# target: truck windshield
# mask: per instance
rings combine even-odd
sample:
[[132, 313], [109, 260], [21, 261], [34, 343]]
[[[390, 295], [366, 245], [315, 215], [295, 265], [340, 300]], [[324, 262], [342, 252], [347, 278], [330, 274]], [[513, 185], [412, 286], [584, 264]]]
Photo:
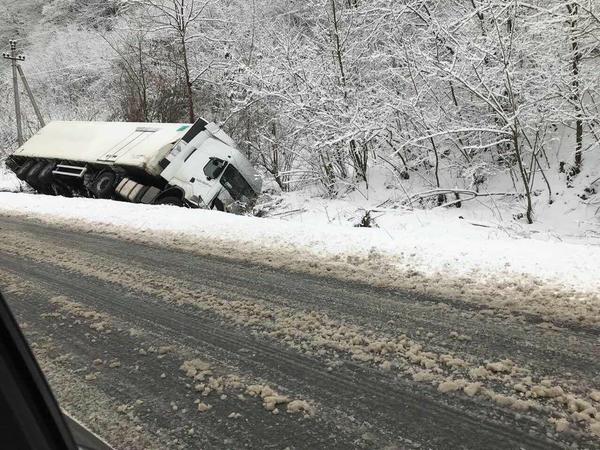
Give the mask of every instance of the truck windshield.
[[241, 201], [248, 201], [257, 195], [255, 193], [248, 183], [233, 165], [229, 164], [220, 180], [221, 183], [229, 193], [234, 200]]

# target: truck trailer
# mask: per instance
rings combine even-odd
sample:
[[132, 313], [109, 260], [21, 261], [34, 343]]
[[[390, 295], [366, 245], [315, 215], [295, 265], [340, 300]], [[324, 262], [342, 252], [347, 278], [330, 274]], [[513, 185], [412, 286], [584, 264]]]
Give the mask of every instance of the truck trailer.
[[54, 121], [42, 128], [7, 159], [6, 166], [38, 192], [50, 195], [75, 196], [122, 200], [136, 203], [159, 204], [226, 210], [235, 205], [247, 206], [252, 204], [260, 193], [262, 185], [261, 177], [248, 160], [237, 148], [233, 140], [216, 124], [199, 118], [194, 124], [110, 122]]

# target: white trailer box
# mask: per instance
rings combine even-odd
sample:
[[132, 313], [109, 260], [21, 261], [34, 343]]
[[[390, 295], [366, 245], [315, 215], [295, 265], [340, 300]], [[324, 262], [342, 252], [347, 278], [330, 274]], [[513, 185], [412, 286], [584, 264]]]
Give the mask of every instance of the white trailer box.
[[37, 132], [14, 153], [14, 156], [51, 158], [57, 160], [102, 164], [115, 164], [143, 168], [156, 176], [161, 172], [158, 163], [191, 126], [187, 124], [176, 124], [111, 122], [53, 121]]

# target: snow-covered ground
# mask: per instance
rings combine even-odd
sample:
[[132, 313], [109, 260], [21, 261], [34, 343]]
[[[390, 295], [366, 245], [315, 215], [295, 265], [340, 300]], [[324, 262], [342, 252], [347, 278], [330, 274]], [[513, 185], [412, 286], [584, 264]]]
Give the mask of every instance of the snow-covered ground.
[[14, 173], [10, 171], [2, 165], [0, 165], [0, 192], [18, 192], [23, 190], [28, 189], [26, 184], [21, 182], [15, 175]]
[[441, 275], [445, 278], [498, 279], [524, 276], [584, 292], [600, 292], [600, 246], [590, 238], [573, 242], [563, 242], [546, 233], [529, 233], [530, 237], [494, 223], [467, 219], [468, 210], [462, 212], [466, 219], [456, 218], [456, 210], [389, 210], [376, 220], [381, 226], [377, 228], [358, 228], [350, 226], [352, 222], [343, 216], [350, 208], [332, 201], [325, 205], [326, 212], [319, 213], [319, 201], [314, 199], [304, 201], [306, 211], [301, 214], [285, 214], [286, 221], [277, 216], [268, 218], [240, 216], [214, 211], [195, 210], [165, 206], [138, 205], [114, 201], [77, 198], [67, 198], [21, 193], [0, 193], [0, 214], [23, 215], [48, 221], [87, 227], [92, 230], [117, 232], [127, 230], [142, 235], [161, 235], [165, 241], [182, 237], [200, 247], [206, 242], [218, 241], [236, 249], [248, 246], [275, 253], [282, 251], [317, 260], [321, 258], [350, 261], [354, 258], [368, 259], [379, 258], [404, 272], [408, 270], [435, 277]]
[[[437, 207], [431, 203], [424, 205], [414, 200], [414, 194], [430, 190], [434, 186], [430, 174], [412, 171], [408, 179], [399, 179], [397, 171], [379, 163], [369, 169], [369, 188], [363, 183], [351, 183], [346, 190], [341, 186], [336, 199], [324, 197], [318, 185], [293, 186], [298, 190], [281, 194], [270, 177], [265, 177], [265, 194], [258, 207], [266, 217], [237, 216], [220, 212], [135, 204], [91, 199], [51, 197], [20, 192], [29, 188], [4, 167], [0, 167], [0, 192], [0, 202], [0, 214], [25, 215], [81, 228], [123, 233], [162, 243], [176, 242], [203, 249], [209, 242], [218, 242], [226, 248], [253, 249], [252, 258], [270, 259], [270, 254], [294, 255], [294, 260], [302, 264], [306, 261], [370, 261], [369, 268], [354, 279], [373, 278], [374, 261], [401, 274], [414, 273], [435, 279], [481, 282], [524, 278], [580, 292], [600, 294], [600, 193], [600, 153], [595, 142], [586, 147], [582, 171], [571, 181], [558, 168], [559, 162], [572, 160], [572, 129], [562, 128], [556, 133], [555, 146], [547, 151], [545, 171], [537, 175], [533, 187], [534, 224], [526, 224], [523, 218], [524, 200], [515, 195], [523, 189], [507, 172], [489, 173], [480, 188], [482, 193], [506, 193], [511, 195], [485, 196], [463, 201], [461, 207]], [[450, 166], [440, 172], [440, 186], [471, 189], [466, 179]], [[372, 228], [356, 227], [368, 210]]]
[[[283, 220], [311, 224], [334, 224], [350, 226], [359, 222], [366, 211], [370, 210], [376, 225], [397, 237], [398, 229], [403, 229], [407, 216], [406, 212], [393, 208], [415, 209], [414, 216], [420, 220], [440, 220], [445, 224], [460, 220], [493, 228], [510, 237], [529, 237], [541, 240], [559, 241], [600, 245], [600, 192], [600, 153], [597, 144], [590, 144], [586, 149], [581, 173], [568, 183], [566, 173], [558, 171], [559, 162], [572, 160], [572, 130], [562, 129], [557, 135], [555, 148], [548, 151], [549, 164], [543, 174], [537, 173], [533, 184], [532, 197], [535, 223], [527, 224], [523, 217], [525, 211], [524, 200], [512, 195], [485, 196], [488, 192], [514, 194], [523, 191], [523, 187], [506, 172], [490, 173], [479, 190], [483, 196], [468, 201], [463, 194], [461, 207], [436, 207], [432, 196], [426, 208], [414, 199], [415, 194], [428, 191], [436, 187], [431, 175], [412, 171], [409, 179], [399, 179], [396, 173], [388, 167], [381, 165], [369, 168], [369, 189], [362, 183], [355, 184], [335, 199], [322, 197], [323, 191], [316, 186], [309, 186], [300, 190], [276, 195], [273, 216]], [[440, 172], [440, 185], [447, 188], [472, 189], [467, 180], [460, 176], [455, 169], [449, 167]], [[278, 190], [267, 176], [267, 189]], [[415, 210], [433, 208], [429, 213]], [[466, 227], [465, 238], [470, 235], [470, 228]]]

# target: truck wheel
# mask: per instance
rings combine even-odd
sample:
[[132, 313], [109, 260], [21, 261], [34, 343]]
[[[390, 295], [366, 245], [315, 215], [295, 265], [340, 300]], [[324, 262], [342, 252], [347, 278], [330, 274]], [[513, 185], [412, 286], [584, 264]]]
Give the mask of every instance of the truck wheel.
[[55, 195], [66, 197], [73, 197], [73, 193], [72, 192], [63, 182], [59, 180], [55, 180], [55, 181], [51, 183], [51, 188], [53, 191]]
[[86, 189], [91, 192], [92, 192], [94, 179], [96, 174], [88, 172], [86, 172], [83, 177], [83, 184]]
[[27, 174], [26, 179], [27, 183], [33, 187], [37, 189], [40, 187], [39, 173], [44, 167], [45, 163], [40, 161], [34, 164], [31, 168]]
[[116, 178], [116, 174], [111, 171], [104, 171], [97, 176], [92, 185], [92, 189], [98, 198], [110, 198], [114, 192], [114, 183]]
[[51, 183], [53, 176], [52, 172], [55, 168], [55, 164], [53, 163], [48, 163], [48, 164], [44, 166], [41, 170], [38, 175], [39, 182], [45, 185], [49, 185]]
[[183, 201], [180, 197], [172, 196], [167, 196], [160, 198], [154, 202], [154, 204], [159, 205], [168, 205], [179, 206], [179, 207], [183, 206]]
[[15, 173], [18, 178], [24, 181], [29, 171], [35, 163], [35, 161], [30, 160], [26, 160], [21, 166], [16, 169]]

